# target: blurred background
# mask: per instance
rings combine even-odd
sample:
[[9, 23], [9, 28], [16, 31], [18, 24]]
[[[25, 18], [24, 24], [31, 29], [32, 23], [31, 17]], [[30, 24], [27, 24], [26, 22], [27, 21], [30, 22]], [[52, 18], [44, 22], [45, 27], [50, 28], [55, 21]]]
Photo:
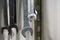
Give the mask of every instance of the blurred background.
[[[34, 27], [34, 32], [35, 30], [34, 36], [35, 34], [34, 38], [35, 36], [35, 40], [60, 40], [60, 30], [59, 32], [60, 28], [60, 0], [34, 0], [35, 9], [36, 9], [38, 13], [37, 16], [37, 20], [34, 21], [35, 26]], [[4, 21], [3, 14], [3, 0], [0, 0], [0, 26], [4, 27], [2, 26], [4, 26], [4, 22], [3, 19]], [[3, 39], [2, 34], [0, 31], [0, 40], [2, 40]], [[21, 20], [19, 19], [20, 17], [21, 18], [20, 15], [21, 16], [22, 15], [18, 14], [19, 16], [18, 15], [19, 18], [17, 19], [18, 21], [19, 22], [21, 22], [18, 20]], [[22, 25], [19, 25], [19, 23], [18, 24], [18, 26], [20, 26]], [[19, 9], [17, 6], [17, 10]], [[16, 12], [18, 13], [18, 12], [20, 11]], [[0, 29], [1, 31], [1, 27]], [[17, 1], [17, 3], [18, 3], [18, 2]], [[2, 21], [1, 22], [1, 20], [2, 20]]]
[[[35, 28], [35, 40], [40, 40], [41, 32], [40, 33], [41, 29], [40, 30], [41, 26], [41, 4], [40, 6], [41, 2], [40, 1], [42, 0], [34, 0], [35, 9], [37, 10], [38, 14], [37, 15], [37, 19], [34, 23], [35, 25], [34, 30]], [[4, 27], [4, 19], [3, 15], [4, 17], [3, 10], [3, 0], [0, 0], [0, 40], [3, 40], [3, 34], [1, 32], [1, 27]], [[18, 15], [20, 14], [16, 14]], [[18, 9], [18, 8], [17, 7], [17, 9]], [[19, 17], [20, 17], [21, 16], [19, 16]], [[19, 20], [19, 19], [18, 18], [18, 20]], [[19, 25], [20, 27], [20, 24]]]

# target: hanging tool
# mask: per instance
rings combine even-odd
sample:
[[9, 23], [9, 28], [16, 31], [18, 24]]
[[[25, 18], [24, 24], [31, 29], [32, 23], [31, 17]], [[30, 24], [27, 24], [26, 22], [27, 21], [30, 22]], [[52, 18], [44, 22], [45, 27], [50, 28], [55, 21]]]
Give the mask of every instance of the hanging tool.
[[30, 24], [31, 21], [31, 18], [36, 18], [36, 14], [34, 12], [34, 3], [33, 5], [34, 1], [35, 0], [23, 0], [23, 6], [24, 18], [24, 26], [22, 30], [22, 34], [26, 39], [27, 40], [33, 40], [31, 38], [33, 34], [33, 30], [31, 25], [30, 27], [31, 22]]
[[9, 0], [4, 0], [4, 26], [6, 27], [2, 27], [2, 31], [4, 39], [4, 40], [8, 40], [8, 33], [9, 33], [8, 29], [10, 24], [9, 21], [10, 21], [9, 18], [10, 17], [9, 14]]
[[18, 30], [16, 23], [16, 0], [9, 0], [9, 7], [10, 11], [9, 9], [10, 15], [10, 22], [9, 31], [11, 35], [9, 36], [11, 36], [10, 39], [11, 40], [16, 40], [16, 34]]

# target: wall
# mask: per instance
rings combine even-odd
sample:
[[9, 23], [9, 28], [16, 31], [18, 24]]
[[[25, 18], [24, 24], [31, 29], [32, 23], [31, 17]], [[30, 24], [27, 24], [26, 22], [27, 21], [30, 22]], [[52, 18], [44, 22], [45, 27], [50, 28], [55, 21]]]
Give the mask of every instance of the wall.
[[58, 28], [57, 23], [57, 0], [42, 0], [42, 25], [43, 29], [42, 27], [43, 33], [43, 35], [42, 40], [57, 40], [57, 26]]

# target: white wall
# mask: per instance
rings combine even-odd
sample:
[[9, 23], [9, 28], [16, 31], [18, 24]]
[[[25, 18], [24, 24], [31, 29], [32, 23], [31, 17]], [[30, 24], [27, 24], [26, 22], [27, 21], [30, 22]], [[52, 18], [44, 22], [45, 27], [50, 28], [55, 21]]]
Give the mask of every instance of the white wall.
[[57, 14], [58, 12], [57, 17], [57, 40], [60, 40], [60, 0], [58, 0], [57, 3]]
[[[57, 40], [57, 29], [58, 25], [57, 25], [59, 22], [58, 20], [58, 23], [57, 22], [57, 14], [60, 16], [57, 12], [57, 0], [43, 0], [42, 3], [42, 10], [43, 8], [42, 13], [43, 15], [42, 16], [43, 20], [42, 18], [43, 22], [42, 20], [43, 24], [42, 23], [43, 30], [42, 28], [43, 32], [43, 36], [42, 40]], [[59, 16], [58, 18], [59, 20]], [[60, 7], [60, 6], [59, 5], [59, 7]], [[58, 7], [58, 9], [59, 9], [59, 8]]]

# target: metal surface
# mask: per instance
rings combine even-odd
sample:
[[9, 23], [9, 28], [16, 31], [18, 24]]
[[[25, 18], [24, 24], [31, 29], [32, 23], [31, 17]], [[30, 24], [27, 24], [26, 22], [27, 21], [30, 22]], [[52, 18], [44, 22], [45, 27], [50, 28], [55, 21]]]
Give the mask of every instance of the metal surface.
[[10, 12], [9, 10], [10, 14], [10, 27], [9, 25], [10, 29], [10, 35], [11, 33], [10, 38], [10, 40], [16, 40], [16, 37], [17, 33], [16, 35], [18, 28], [17, 30], [17, 26], [15, 26], [16, 22], [16, 0], [9, 0], [9, 6]]
[[15, 28], [11, 28], [12, 31], [11, 40], [16, 40], [16, 37], [17, 33]]
[[8, 40], [8, 30], [6, 29], [4, 29], [3, 34], [3, 40]]
[[9, 7], [9, 3], [8, 0], [4, 0], [4, 24], [6, 28], [9, 24], [9, 9], [8, 11]]
[[[23, 5], [24, 9], [23, 12], [24, 10], [24, 26], [22, 32], [23, 36], [26, 37], [27, 37], [27, 34], [24, 34], [29, 32], [26, 31], [29, 31], [31, 35], [29, 37], [32, 36], [33, 32], [31, 31], [33, 31], [31, 27], [30, 26], [29, 21], [30, 21], [28, 17], [28, 0], [24, 0], [23, 3], [24, 7]], [[26, 38], [28, 39], [30, 38]], [[28, 34], [28, 35], [29, 35], [30, 34]]]
[[9, 0], [4, 0], [4, 24], [6, 26], [2, 28], [3, 35], [4, 39], [2, 40], [8, 40], [8, 32], [9, 34], [8, 30], [9, 20]]
[[10, 25], [15, 24], [16, 24], [16, 0], [9, 0], [9, 6], [10, 12], [9, 10], [10, 14]]
[[30, 27], [29, 23], [28, 14], [28, 0], [24, 0], [23, 4], [24, 2], [23, 6], [24, 4], [24, 27]]

